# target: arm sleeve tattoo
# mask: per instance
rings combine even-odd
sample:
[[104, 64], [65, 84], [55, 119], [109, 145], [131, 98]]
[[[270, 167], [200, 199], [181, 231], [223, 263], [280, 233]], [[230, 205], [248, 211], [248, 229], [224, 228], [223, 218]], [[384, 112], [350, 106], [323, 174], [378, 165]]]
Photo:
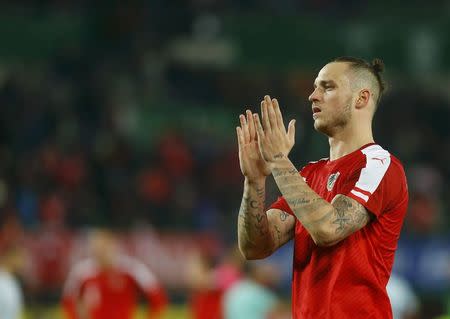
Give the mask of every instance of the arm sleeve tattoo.
[[244, 186], [244, 193], [239, 212], [238, 223], [238, 238], [239, 246], [243, 254], [250, 259], [259, 258], [263, 258], [271, 254], [279, 247], [293, 237], [294, 227], [295, 222], [294, 218], [286, 213], [279, 210], [273, 210], [265, 211], [265, 189], [264, 185], [251, 185], [246, 182]]
[[354, 199], [341, 195], [337, 195], [331, 204], [326, 201], [310, 188], [303, 179], [288, 158], [286, 157], [276, 162], [277, 163], [272, 169], [273, 176], [283, 196], [296, 216], [306, 229], [317, 244], [326, 246], [335, 244], [349, 235], [365, 226], [370, 221], [370, 216], [367, 210], [359, 203]]

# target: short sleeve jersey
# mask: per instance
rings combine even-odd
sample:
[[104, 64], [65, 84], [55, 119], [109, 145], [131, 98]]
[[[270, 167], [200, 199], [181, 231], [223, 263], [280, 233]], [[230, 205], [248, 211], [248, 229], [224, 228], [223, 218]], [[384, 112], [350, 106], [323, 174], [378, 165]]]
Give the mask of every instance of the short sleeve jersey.
[[68, 318], [75, 319], [80, 319], [76, 313], [76, 306], [77, 300], [82, 300], [89, 314], [89, 318], [96, 319], [128, 319], [133, 318], [138, 300], [138, 292], [140, 291], [144, 293], [153, 313], [161, 311], [167, 305], [167, 297], [165, 292], [157, 281], [153, 273], [141, 262], [133, 258], [126, 256], [121, 256], [116, 261], [115, 265], [111, 269], [107, 270], [101, 267], [96, 260], [89, 258], [80, 262], [75, 265], [69, 274], [67, 281], [63, 290], [63, 296], [62, 300], [64, 309]]
[[[364, 146], [359, 149], [336, 160], [323, 159], [306, 165], [300, 172], [308, 185], [323, 198], [330, 203], [337, 194], [348, 196], [363, 205], [374, 217], [366, 226], [331, 247], [320, 247], [316, 245], [307, 231], [297, 218], [295, 226], [292, 295], [293, 318], [300, 319], [320, 318], [324, 319], [347, 318], [392, 318], [391, 306], [386, 290], [394, 259], [394, 255], [407, 207], [408, 195], [406, 179], [403, 167], [400, 161], [380, 146], [372, 143]], [[275, 208], [294, 215], [284, 198], [280, 197], [270, 208]]]

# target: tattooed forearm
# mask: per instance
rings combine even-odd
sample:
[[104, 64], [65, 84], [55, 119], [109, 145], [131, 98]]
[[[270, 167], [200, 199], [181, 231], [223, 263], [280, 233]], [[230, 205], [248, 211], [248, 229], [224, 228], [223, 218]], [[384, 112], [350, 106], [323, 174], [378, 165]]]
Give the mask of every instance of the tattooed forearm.
[[280, 159], [284, 157], [284, 154], [280, 152], [280, 153], [274, 155], [275, 160], [276, 159]]
[[288, 170], [283, 169], [279, 169], [275, 168], [276, 169], [273, 169], [272, 173], [274, 177], [287, 176], [294, 176], [298, 174], [298, 171], [294, 168], [292, 168]]
[[337, 242], [367, 224], [369, 220], [369, 214], [362, 205], [352, 199], [342, 195], [341, 199], [332, 205], [326, 201], [311, 189], [299, 174], [288, 158], [277, 161], [272, 170], [273, 176], [283, 196], [296, 216], [317, 243], [322, 241], [326, 243]]
[[241, 207], [239, 213], [239, 217], [245, 229], [251, 228], [253, 224], [256, 229], [257, 229], [259, 234], [264, 235], [265, 233], [265, 226], [266, 218], [264, 210], [263, 212], [264, 204], [264, 198], [259, 197], [255, 197], [244, 195], [242, 200]]
[[244, 192], [239, 212], [238, 223], [238, 236], [239, 244], [242, 250], [253, 249], [260, 247], [264, 247], [268, 246], [267, 241], [271, 236], [267, 236], [270, 232], [266, 213], [264, 209], [265, 203], [265, 184], [257, 185], [252, 185], [246, 181], [244, 188]]
[[265, 185], [262, 183], [257, 185], [251, 184], [246, 180], [244, 187], [244, 192], [239, 213], [238, 222], [238, 238], [240, 250], [246, 258], [251, 259], [263, 258], [269, 255], [279, 247], [288, 241], [293, 238], [295, 229], [295, 218], [286, 213], [276, 209], [269, 209], [266, 213], [265, 208]]
[[282, 244], [282, 233], [281, 231], [277, 225], [274, 225], [274, 232], [273, 237], [276, 238], [277, 242], [279, 246]]
[[256, 188], [256, 193], [260, 199], [261, 198], [264, 199], [265, 197], [265, 187], [259, 187], [261, 188]]
[[333, 203], [335, 210], [332, 224], [336, 226], [335, 230], [336, 234], [344, 234], [351, 233], [359, 229], [367, 224], [370, 220], [370, 216], [362, 205], [351, 199], [345, 196], [337, 195]]

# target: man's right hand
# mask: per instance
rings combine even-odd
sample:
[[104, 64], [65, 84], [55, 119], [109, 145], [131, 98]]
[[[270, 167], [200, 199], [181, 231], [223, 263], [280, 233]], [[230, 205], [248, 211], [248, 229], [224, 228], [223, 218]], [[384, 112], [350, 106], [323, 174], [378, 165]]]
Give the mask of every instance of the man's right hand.
[[239, 150], [239, 160], [242, 173], [250, 182], [254, 182], [262, 180], [267, 176], [271, 174], [271, 172], [267, 164], [263, 159], [260, 152], [257, 139], [256, 128], [252, 112], [248, 109], [246, 112], [246, 116], [242, 114], [239, 117], [241, 126], [236, 127]]

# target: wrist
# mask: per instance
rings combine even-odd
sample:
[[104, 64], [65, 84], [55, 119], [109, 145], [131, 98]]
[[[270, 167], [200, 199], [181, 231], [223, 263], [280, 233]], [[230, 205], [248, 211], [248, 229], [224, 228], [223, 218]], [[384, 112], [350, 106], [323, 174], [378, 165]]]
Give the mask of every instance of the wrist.
[[268, 163], [268, 167], [273, 174], [273, 170], [278, 168], [282, 168], [290, 165], [291, 163], [287, 156], [281, 153], [277, 155], [276, 155], [273, 160]]

